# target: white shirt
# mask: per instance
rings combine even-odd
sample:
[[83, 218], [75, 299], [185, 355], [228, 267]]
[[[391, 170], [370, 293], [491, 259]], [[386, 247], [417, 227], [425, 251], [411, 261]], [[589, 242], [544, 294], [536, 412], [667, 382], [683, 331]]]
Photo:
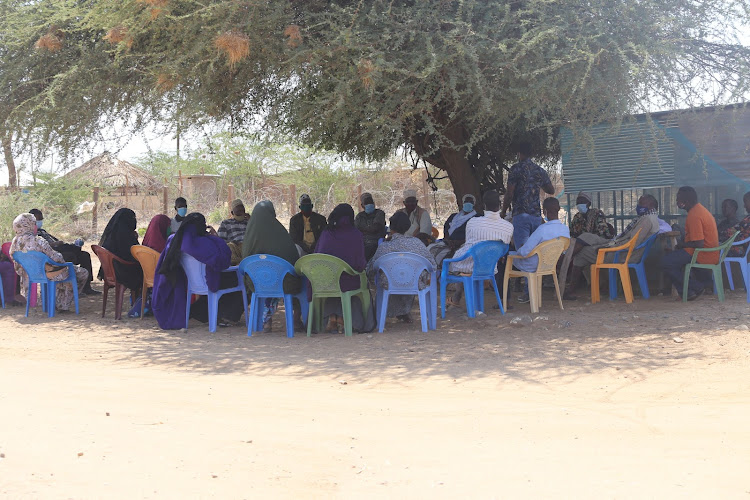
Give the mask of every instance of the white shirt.
[[[524, 245], [516, 251], [509, 252], [509, 254], [525, 256], [530, 254], [539, 244], [560, 237], [570, 238], [569, 228], [559, 220], [551, 220], [539, 226], [530, 236]], [[513, 259], [513, 266], [523, 272], [535, 272], [538, 265], [538, 256], [535, 255], [526, 259]]]
[[[466, 229], [466, 241], [455, 253], [453, 258], [459, 258], [466, 254], [474, 244], [484, 241], [500, 241], [506, 243], [510, 243], [513, 233], [513, 225], [500, 217], [500, 212], [485, 211], [485, 215], [481, 217], [474, 217], [467, 222]], [[473, 269], [473, 259], [470, 257], [460, 262], [450, 263], [450, 272], [456, 272], [471, 273]]]

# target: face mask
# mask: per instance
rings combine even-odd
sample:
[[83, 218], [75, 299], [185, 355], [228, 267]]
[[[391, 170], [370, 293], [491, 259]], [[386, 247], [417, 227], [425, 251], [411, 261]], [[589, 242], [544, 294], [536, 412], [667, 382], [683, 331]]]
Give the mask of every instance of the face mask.
[[639, 217], [640, 216], [646, 215], [649, 210], [647, 207], [643, 207], [639, 205], [636, 208], [636, 213]]
[[43, 225], [43, 220], [38, 220], [37, 222], [36, 220], [36, 225], [37, 229], [41, 229]]
[[184, 217], [187, 213], [187, 207], [181, 207], [177, 209], [177, 213], [180, 217]]
[[578, 211], [584, 214], [586, 214], [588, 210], [588, 208], [587, 204], [577, 204], [576, 207]]
[[677, 203], [677, 208], [681, 210], [686, 210], [686, 206], [685, 204]]
[[313, 206], [312, 204], [304, 204], [299, 206], [300, 210], [305, 214], [309, 214], [312, 212]]
[[463, 210], [466, 214], [467, 213], [471, 212], [474, 208], [474, 204], [472, 203], [467, 202], [463, 204]]
[[368, 214], [370, 214], [374, 213], [375, 209], [375, 204], [368, 204], [364, 205], [364, 211]]
[[245, 215], [243, 214], [241, 215], [235, 215], [233, 216], [235, 220], [240, 221], [240, 222], [245, 220]]

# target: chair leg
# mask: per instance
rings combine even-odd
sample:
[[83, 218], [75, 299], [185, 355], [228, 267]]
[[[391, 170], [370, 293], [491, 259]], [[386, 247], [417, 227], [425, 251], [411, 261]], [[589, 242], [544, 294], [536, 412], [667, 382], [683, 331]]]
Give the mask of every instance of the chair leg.
[[690, 275], [690, 271], [692, 266], [688, 263], [685, 267], [684, 274], [682, 300], [683, 302], [687, 302], [688, 288]]
[[599, 275], [600, 269], [595, 265], [591, 265], [591, 303], [594, 304], [600, 302], [599, 283]]
[[430, 300], [431, 304], [430, 325], [430, 329], [436, 329], [437, 311], [437, 288], [436, 284], [430, 284]]
[[540, 275], [536, 275], [535, 279], [536, 279], [537, 292], [536, 303], [537, 313], [541, 307], [543, 298], [542, 295], [543, 289], [542, 276]]
[[216, 293], [212, 293], [208, 295], [208, 298], [209, 330], [210, 333], [215, 333], [217, 327], [218, 319], [218, 304], [220, 295]]
[[386, 321], [387, 311], [388, 302], [390, 294], [385, 290], [379, 288], [378, 293], [380, 299], [376, 302], [377, 322], [378, 332], [381, 333], [384, 331], [384, 325]]
[[255, 330], [257, 321], [258, 311], [258, 299], [257, 294], [254, 293], [251, 298], [249, 310], [249, 316], [247, 327], [247, 336], [252, 336], [252, 334]]
[[192, 295], [188, 289], [186, 300], [186, 304], [185, 323], [185, 329], [187, 330], [188, 328], [190, 312]]
[[420, 316], [422, 331], [424, 332], [428, 332], [428, 320], [429, 314], [428, 312], [430, 308], [428, 302], [428, 297], [426, 293], [420, 293], [418, 296], [420, 311]]
[[316, 300], [314, 296], [308, 304], [307, 332], [307, 337], [311, 337], [312, 326], [315, 319], [315, 302]]
[[445, 318], [446, 302], [446, 293], [447, 285], [446, 280], [441, 280], [440, 285], [440, 295], [441, 315], [442, 320]]
[[633, 295], [632, 284], [631, 284], [629, 268], [625, 265], [622, 267], [620, 267], [620, 275], [625, 299], [628, 304], [632, 303], [634, 299]]
[[504, 316], [505, 312], [503, 305], [501, 301], [499, 292], [496, 281], [495, 280], [491, 280], [491, 284], [493, 288], [498, 305], [500, 309], [502, 316], [503, 314]]
[[[509, 281], [510, 269], [512, 266], [512, 262], [510, 262], [511, 259], [508, 259], [509, 261], [506, 265], [503, 280], [503, 292], [502, 303], [501, 307], [507, 306], [507, 294]], [[504, 315], [504, 309], [503, 312]]]
[[102, 299], [102, 317], [105, 317], [107, 301], [108, 299], [108, 292], [110, 288], [106, 283], [104, 285]]
[[552, 274], [556, 292], [558, 303], [561, 310], [564, 310], [563, 304], [561, 296], [559, 284], [557, 275], [558, 274], [554, 273]]
[[31, 300], [31, 285], [30, 282], [27, 291], [26, 309], [25, 316], [28, 317], [29, 315], [29, 309]]
[[725, 300], [724, 293], [723, 279], [722, 274], [722, 270], [720, 266], [716, 266], [713, 270], [713, 278], [715, 290], [717, 294], [719, 302], [723, 302]]
[[286, 323], [286, 333], [288, 338], [294, 338], [293, 308], [293, 301], [291, 295], [285, 294], [284, 297], [285, 317]]
[[352, 311], [351, 313], [352, 305], [351, 307], [352, 296], [348, 294], [342, 294], [341, 297], [342, 311], [344, 319], [344, 324], [345, 336], [352, 337]]
[[746, 297], [747, 303], [750, 303], [750, 265], [741, 265], [741, 268], [746, 291]]
[[615, 269], [609, 269], [608, 273], [609, 283], [609, 300], [616, 300], [617, 298], [618, 287], [617, 286], [617, 277]]
[[735, 291], [734, 285], [733, 278], [732, 274], [731, 261], [725, 259], [724, 264], [728, 280], [729, 287], [731, 291]]
[[121, 320], [122, 309], [124, 298], [125, 290], [126, 290], [124, 286], [118, 283], [115, 288], [115, 320]]
[[143, 320], [145, 312], [145, 305], [147, 298], [147, 293], [148, 287], [144, 284], [142, 288], [142, 295], [141, 299], [142, 301], [141, 308], [140, 319]]
[[650, 296], [647, 277], [645, 273], [645, 268], [643, 264], [640, 264], [635, 268], [637, 277], [642, 296], [645, 299], [649, 299]]
[[48, 317], [52, 318], [55, 316], [56, 302], [56, 282], [50, 281], [45, 285], [40, 285], [46, 287], [47, 291], [48, 305], [47, 304], [48, 313]]
[[464, 289], [464, 294], [468, 317], [474, 318], [475, 316], [476, 307], [474, 301], [475, 300], [473, 283], [471, 279], [464, 277], [462, 281]]

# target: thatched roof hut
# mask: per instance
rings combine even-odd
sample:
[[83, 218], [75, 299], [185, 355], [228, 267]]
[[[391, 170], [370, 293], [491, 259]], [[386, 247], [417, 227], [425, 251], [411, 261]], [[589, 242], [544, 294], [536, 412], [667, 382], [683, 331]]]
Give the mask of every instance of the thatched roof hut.
[[158, 190], [163, 186], [157, 179], [141, 169], [124, 160], [120, 160], [109, 152], [107, 151], [93, 158], [64, 175], [65, 179], [74, 179], [85, 185], [99, 186], [107, 190], [119, 190], [123, 194], [142, 194], [151, 193]]

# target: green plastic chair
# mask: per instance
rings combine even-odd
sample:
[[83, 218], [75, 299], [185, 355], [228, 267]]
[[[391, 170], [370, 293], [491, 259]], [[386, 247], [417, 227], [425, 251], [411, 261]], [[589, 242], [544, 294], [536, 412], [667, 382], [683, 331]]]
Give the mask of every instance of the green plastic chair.
[[[363, 310], [363, 315], [367, 317], [371, 300], [365, 271], [359, 272], [352, 269], [350, 265], [337, 257], [325, 254], [310, 254], [300, 258], [296, 263], [295, 268], [296, 273], [307, 277], [312, 287], [312, 298], [310, 302], [307, 326], [307, 337], [311, 336], [313, 321], [315, 321], [317, 331], [322, 331], [323, 313], [323, 308], [326, 298], [337, 297], [341, 299], [344, 322], [345, 336], [352, 336], [352, 330], [351, 298], [359, 295]], [[342, 273], [360, 277], [360, 289], [345, 292], [341, 291], [339, 281]]]
[[[729, 249], [740, 232], [735, 232], [734, 235], [718, 247], [712, 248], [695, 248], [691, 262], [685, 266], [684, 277], [683, 292], [682, 296], [683, 302], [687, 302], [688, 290], [688, 284], [690, 272], [693, 268], [706, 269], [712, 270], [713, 274], [714, 287], [720, 302], [724, 301], [724, 291], [722, 269], [722, 264], [728, 253]], [[700, 252], [713, 252], [718, 250], [720, 254], [719, 260], [717, 264], [703, 264], [695, 262]]]

